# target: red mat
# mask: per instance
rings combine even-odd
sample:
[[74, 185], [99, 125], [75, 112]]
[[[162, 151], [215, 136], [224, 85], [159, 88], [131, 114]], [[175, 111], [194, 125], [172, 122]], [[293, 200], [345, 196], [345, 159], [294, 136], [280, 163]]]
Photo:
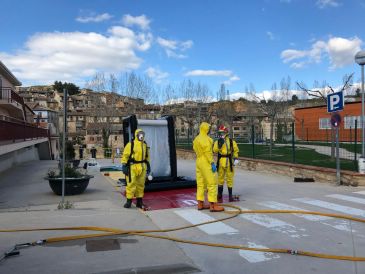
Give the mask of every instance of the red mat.
[[[186, 189], [181, 189], [161, 191], [150, 192], [146, 192], [143, 199], [143, 203], [148, 210], [157, 210], [175, 208], [181, 208], [195, 206], [197, 205], [196, 196], [196, 188], [188, 188]], [[228, 203], [228, 195], [223, 195], [223, 203]], [[125, 196], [125, 191], [122, 191], [122, 195]], [[133, 203], [135, 204], [135, 199], [133, 199]]]

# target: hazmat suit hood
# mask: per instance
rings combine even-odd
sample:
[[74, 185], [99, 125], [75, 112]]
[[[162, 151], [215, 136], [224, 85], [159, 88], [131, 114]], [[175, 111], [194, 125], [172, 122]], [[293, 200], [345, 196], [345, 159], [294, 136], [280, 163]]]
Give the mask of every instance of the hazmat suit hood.
[[211, 127], [210, 124], [206, 123], [207, 122], [202, 122], [200, 126], [200, 134], [207, 135], [208, 135], [210, 128]]
[[139, 141], [138, 138], [138, 134], [139, 132], [143, 132], [143, 130], [141, 129], [136, 129], [135, 133], [134, 140]]

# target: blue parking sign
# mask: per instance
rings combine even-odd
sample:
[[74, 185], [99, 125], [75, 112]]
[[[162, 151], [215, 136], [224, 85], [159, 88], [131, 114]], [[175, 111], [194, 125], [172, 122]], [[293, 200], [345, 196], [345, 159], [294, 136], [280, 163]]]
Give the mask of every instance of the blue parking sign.
[[343, 93], [342, 91], [340, 92], [338, 92], [330, 94], [327, 95], [327, 110], [329, 113], [343, 110], [344, 106], [344, 102]]

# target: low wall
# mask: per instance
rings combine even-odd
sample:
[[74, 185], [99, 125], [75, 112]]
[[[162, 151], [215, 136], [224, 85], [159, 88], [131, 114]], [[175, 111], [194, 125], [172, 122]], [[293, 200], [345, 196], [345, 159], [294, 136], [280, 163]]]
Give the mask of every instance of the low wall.
[[39, 160], [39, 155], [38, 150], [34, 145], [29, 147], [18, 149], [20, 150], [12, 151], [12, 152], [0, 155], [0, 173], [16, 165], [21, 163], [35, 160]]
[[[329, 183], [336, 184], [336, 169], [318, 167], [296, 164], [279, 162], [267, 160], [262, 160], [240, 157], [239, 159], [240, 161], [237, 167], [243, 169], [252, 171], [256, 171], [268, 173], [275, 173], [287, 176], [294, 178], [295, 177], [312, 178], [316, 181]], [[341, 180], [342, 184], [346, 185], [357, 186], [365, 186], [365, 174], [361, 174], [356, 172], [348, 171], [341, 171]], [[195, 154], [192, 150], [177, 149], [177, 157], [180, 159], [195, 159]]]

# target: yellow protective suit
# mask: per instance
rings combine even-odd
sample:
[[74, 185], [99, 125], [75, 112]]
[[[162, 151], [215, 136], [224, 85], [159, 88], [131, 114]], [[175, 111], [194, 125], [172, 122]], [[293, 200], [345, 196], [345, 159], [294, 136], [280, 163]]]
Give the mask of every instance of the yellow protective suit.
[[[221, 157], [219, 161], [218, 168], [218, 184], [219, 186], [223, 186], [226, 179], [227, 186], [230, 188], [233, 188], [234, 178], [234, 171], [233, 166], [231, 170], [231, 167], [229, 157]], [[238, 148], [237, 144], [233, 139], [232, 142], [232, 146], [233, 148], [231, 150], [230, 140], [228, 136], [225, 136], [224, 141], [224, 143], [220, 149], [219, 149], [218, 145], [218, 141], [214, 141], [213, 151], [214, 153], [218, 153], [222, 155], [223, 156], [230, 155], [231, 153], [231, 162], [233, 165], [234, 158], [238, 158], [239, 149]]]
[[208, 201], [211, 203], [217, 203], [217, 183], [215, 175], [212, 170], [211, 163], [214, 163], [212, 147], [213, 145], [213, 141], [208, 135], [210, 127], [209, 123], [203, 122], [200, 126], [200, 132], [198, 136], [194, 139], [193, 144], [193, 148], [195, 152], [197, 157], [196, 164], [196, 170], [197, 192], [197, 201], [205, 201], [205, 189], [208, 193]]
[[145, 160], [150, 161], [149, 153], [148, 149], [149, 149], [144, 141], [139, 141], [137, 137], [138, 132], [142, 130], [137, 129], [135, 133], [135, 139], [133, 140], [134, 144], [133, 149], [133, 153], [131, 156], [131, 141], [125, 146], [122, 157], [121, 162], [124, 166], [128, 161], [131, 158], [132, 163], [130, 165], [130, 178], [126, 175], [126, 180], [127, 184], [126, 189], [126, 198], [131, 199], [134, 197], [139, 198], [143, 198], [144, 194], [145, 182], [146, 179], [147, 165], [146, 163], [133, 163], [133, 161], [143, 161]]

